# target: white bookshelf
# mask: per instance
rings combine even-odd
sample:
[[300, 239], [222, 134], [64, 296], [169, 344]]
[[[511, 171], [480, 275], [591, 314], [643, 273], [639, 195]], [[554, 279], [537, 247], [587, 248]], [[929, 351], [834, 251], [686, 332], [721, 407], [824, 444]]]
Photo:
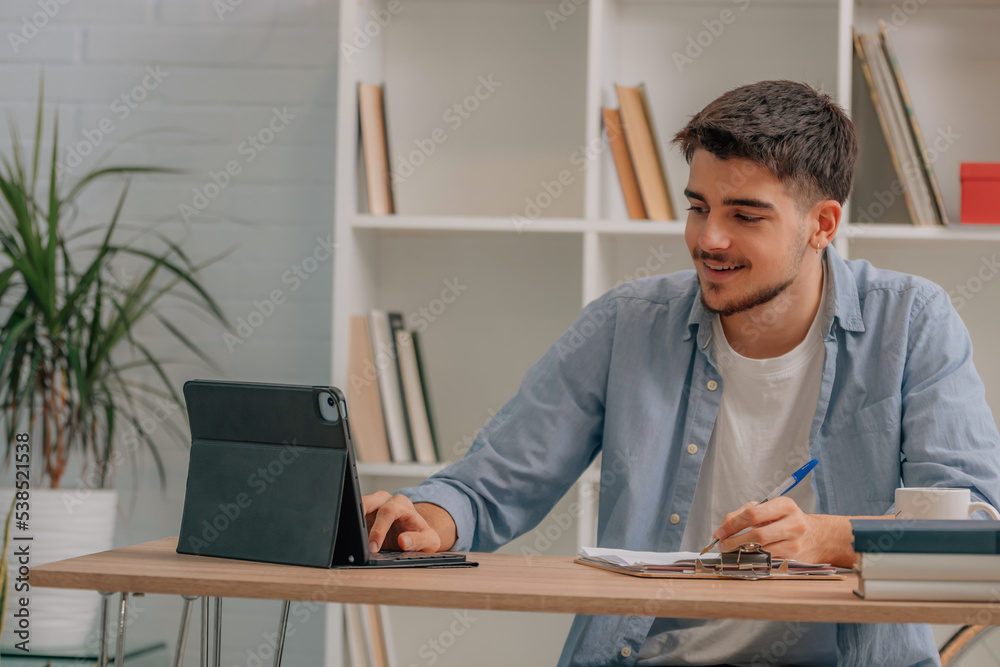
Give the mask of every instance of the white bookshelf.
[[[559, 3], [524, 0], [402, 2], [386, 26], [373, 29], [372, 12], [389, 11], [382, 0], [358, 0], [341, 3], [341, 45], [369, 27], [369, 44], [339, 62], [333, 325], [333, 379], [340, 387], [346, 385], [347, 316], [378, 308], [401, 311], [412, 327], [422, 308], [433, 315], [422, 335], [440, 443], [447, 459], [459, 457], [483, 423], [514, 393], [523, 374], [574, 319], [582, 306], [623, 280], [692, 267], [682, 236], [687, 165], [668, 140], [698, 110], [727, 89], [755, 80], [781, 78], [805, 81], [832, 94], [854, 116], [862, 136], [862, 161], [848, 215], [836, 241], [843, 255], [933, 279], [950, 292], [974, 278], [984, 260], [1000, 252], [1000, 226], [915, 227], [905, 222], [905, 208], [897, 201], [870, 223], [850, 224], [894, 178], [864, 84], [854, 73], [851, 25], [868, 32], [903, 4], [890, 0], [709, 0], [586, 0], [552, 27], [547, 11], [560, 15]], [[994, 129], [1000, 90], [994, 83], [1000, 63], [1000, 0], [927, 0], [891, 34], [925, 135], [950, 127], [959, 135], [934, 164], [951, 219], [959, 220], [959, 162], [1000, 160], [1000, 133]], [[676, 222], [628, 222], [610, 152], [601, 141], [600, 106], [618, 106], [612, 91], [615, 83], [645, 82], [678, 217]], [[391, 165], [396, 167], [439, 127], [447, 136], [395, 190], [396, 216], [368, 216], [359, 167], [356, 83], [384, 82]], [[567, 618], [499, 613], [449, 650], [435, 664], [554, 664], [566, 632]], [[1000, 355], [992, 344], [1000, 310], [1000, 278], [985, 281], [960, 311], [976, 343], [976, 360], [992, 405], [1000, 409]], [[398, 664], [426, 664], [417, 641], [446, 627], [444, 612], [392, 610]], [[393, 489], [419, 482], [437, 466], [360, 466], [364, 486]], [[728, 10], [732, 18], [693, 61], [679, 70], [672, 57]], [[466, 100], [489, 75], [501, 83], [455, 128], [444, 118], [447, 109]], [[548, 553], [568, 554], [593, 531], [594, 503]], [[449, 304], [440, 298], [446, 282], [456, 280], [466, 288]], [[557, 197], [542, 196], [564, 169], [572, 176]], [[537, 203], [540, 215], [526, 225], [526, 198]], [[498, 652], [487, 662], [479, 649], [487, 640]], [[527, 632], [516, 646], [497, 639]], [[593, 476], [576, 491], [598, 486]]]

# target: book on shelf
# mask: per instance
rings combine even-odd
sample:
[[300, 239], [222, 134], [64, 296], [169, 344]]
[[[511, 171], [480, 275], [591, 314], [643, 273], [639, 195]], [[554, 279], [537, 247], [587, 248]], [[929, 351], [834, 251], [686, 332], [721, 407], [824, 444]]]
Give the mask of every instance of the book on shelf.
[[644, 86], [629, 86], [615, 85], [620, 108], [621, 121], [628, 150], [631, 156], [636, 177], [644, 208], [648, 218], [654, 220], [673, 220], [675, 216], [659, 146], [648, 103]]
[[375, 363], [380, 397], [392, 461], [397, 463], [414, 461], [413, 453], [402, 388], [400, 380], [394, 337], [388, 313], [381, 310], [373, 310], [368, 314], [372, 346], [375, 357]]
[[369, 213], [373, 215], [386, 215], [394, 212], [388, 154], [388, 145], [384, 110], [383, 89], [380, 84], [358, 83], [359, 113], [362, 151], [364, 162]]
[[888, 30], [884, 21], [879, 20], [879, 28], [883, 47], [897, 86], [913, 138], [918, 150], [920, 159], [930, 191], [935, 210], [938, 216], [938, 222], [944, 225], [949, 225], [949, 220], [944, 205], [943, 199], [926, 145], [912, 103], [895, 50], [890, 40]]
[[346, 391], [350, 408], [351, 432], [359, 460], [367, 462], [391, 462], [391, 458], [378, 384], [376, 363], [368, 321], [365, 316], [351, 316], [349, 321], [348, 344], [348, 375]]
[[421, 357], [419, 338], [416, 332], [405, 330], [402, 314], [373, 309], [365, 316], [351, 316], [349, 330], [348, 395], [352, 431], [360, 463], [379, 462], [432, 464], [440, 461], [430, 401], [426, 369]]
[[410, 450], [410, 456], [409, 461], [417, 461], [418, 459], [412, 430], [411, 411], [408, 407], [406, 389], [403, 383], [403, 374], [400, 359], [397, 335], [400, 331], [405, 331], [405, 325], [401, 313], [395, 312], [387, 312], [391, 333], [391, 340], [394, 363], [400, 389], [400, 397], [404, 413], [406, 417], [405, 423]]
[[947, 224], [934, 173], [923, 141], [895, 53], [885, 33], [861, 34], [854, 32], [855, 54], [861, 67], [889, 152], [897, 178], [902, 187], [911, 222], [918, 225]]
[[427, 408], [424, 401], [420, 373], [413, 340], [411, 334], [403, 329], [395, 331], [399, 367], [412, 439], [415, 458], [418, 463], [427, 464], [435, 463], [437, 459], [433, 438], [430, 427]]
[[602, 114], [607, 135], [629, 218], [633, 220], [639, 220], [646, 219], [646, 214], [632, 161], [624, 135], [620, 111], [616, 109], [602, 108]]
[[442, 459], [438, 442], [434, 419], [434, 412], [430, 396], [429, 385], [426, 368], [421, 351], [422, 348], [421, 337], [417, 331], [411, 331], [410, 334], [413, 346], [413, 351], [417, 366], [424, 408], [426, 409], [428, 427], [430, 431], [431, 441], [434, 447], [435, 461], [441, 461]]

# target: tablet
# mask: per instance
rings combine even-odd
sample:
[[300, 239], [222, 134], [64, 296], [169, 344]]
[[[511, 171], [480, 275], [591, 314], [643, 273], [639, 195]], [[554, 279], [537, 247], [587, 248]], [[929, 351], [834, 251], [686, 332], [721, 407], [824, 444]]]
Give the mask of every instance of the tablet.
[[192, 438], [185, 500], [177, 549], [179, 553], [318, 567], [450, 567], [475, 565], [459, 553], [386, 552], [370, 553], [346, 403], [343, 393], [335, 387], [305, 386], [201, 380], [191, 380], [183, 386]]

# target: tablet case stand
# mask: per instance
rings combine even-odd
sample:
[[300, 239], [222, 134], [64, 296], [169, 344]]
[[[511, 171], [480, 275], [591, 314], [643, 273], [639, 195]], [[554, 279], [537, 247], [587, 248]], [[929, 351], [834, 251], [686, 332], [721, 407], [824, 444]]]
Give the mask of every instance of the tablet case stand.
[[343, 425], [321, 420], [315, 402], [304, 401], [301, 392], [310, 388], [271, 385], [260, 391], [242, 391], [240, 405], [227, 404], [233, 383], [195, 381], [186, 383], [184, 389], [191, 427], [192, 443], [184, 508], [177, 550], [180, 553], [319, 567], [356, 562], [351, 556], [366, 553], [362, 530], [345, 530], [338, 536], [338, 526], [358, 526], [360, 498], [355, 488], [353, 466]]

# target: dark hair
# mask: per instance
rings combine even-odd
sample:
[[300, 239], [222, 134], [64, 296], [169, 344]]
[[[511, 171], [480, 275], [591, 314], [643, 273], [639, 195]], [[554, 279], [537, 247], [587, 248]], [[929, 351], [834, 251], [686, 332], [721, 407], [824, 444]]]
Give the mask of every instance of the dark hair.
[[855, 126], [840, 107], [828, 96], [803, 83], [782, 80], [758, 82], [734, 89], [722, 95], [692, 117], [691, 121], [674, 137], [689, 165], [697, 148], [705, 149], [720, 159], [744, 158], [761, 165], [787, 186], [803, 211], [823, 199], [833, 199], [843, 204], [851, 191], [858, 154], [858, 141]]

